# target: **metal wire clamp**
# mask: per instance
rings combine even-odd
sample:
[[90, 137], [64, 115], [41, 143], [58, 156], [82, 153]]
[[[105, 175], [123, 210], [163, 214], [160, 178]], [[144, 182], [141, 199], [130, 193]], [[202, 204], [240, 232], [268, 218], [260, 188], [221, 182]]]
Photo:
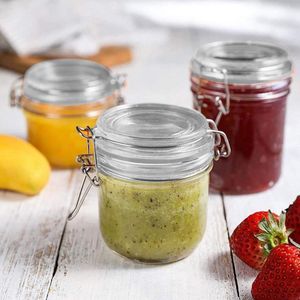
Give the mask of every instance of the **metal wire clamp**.
[[[95, 159], [94, 155], [90, 151], [90, 143], [93, 138], [93, 134], [92, 130], [88, 125], [85, 129], [77, 126], [76, 129], [79, 134], [87, 140], [87, 154], [82, 154], [77, 156], [77, 162], [81, 164], [81, 172], [85, 175], [83, 180], [81, 186], [76, 202], [75, 207], [68, 216], [68, 220], [72, 220], [78, 213], [84, 201], [92, 186], [100, 187], [101, 181], [97, 175], [91, 175], [96, 172]], [[88, 185], [84, 188], [86, 184], [88, 178]]]
[[23, 92], [24, 78], [25, 77], [21, 76], [14, 81], [12, 87], [10, 94], [10, 106], [14, 107], [16, 106], [20, 106], [22, 95], [23, 97]]
[[[225, 115], [229, 114], [230, 108], [230, 93], [228, 83], [227, 69], [223, 69], [213, 68], [212, 71], [216, 73], [221, 73], [223, 77], [223, 81], [225, 90], [225, 106], [222, 100], [222, 97], [218, 96], [213, 97], [213, 96], [202, 94], [198, 94], [196, 99], [201, 100], [208, 99], [212, 101], [219, 111], [215, 120], [216, 125], [218, 125], [220, 121], [222, 116]], [[195, 99], [194, 104], [194, 105], [201, 113], [201, 108], [198, 103]]]
[[219, 160], [219, 158], [224, 157], [229, 157], [231, 153], [231, 147], [228, 139], [226, 135], [223, 131], [218, 130], [216, 123], [212, 120], [210, 119], [206, 120], [208, 121], [209, 127], [212, 128], [208, 130], [209, 133], [213, 133], [215, 138], [214, 156], [214, 160]]

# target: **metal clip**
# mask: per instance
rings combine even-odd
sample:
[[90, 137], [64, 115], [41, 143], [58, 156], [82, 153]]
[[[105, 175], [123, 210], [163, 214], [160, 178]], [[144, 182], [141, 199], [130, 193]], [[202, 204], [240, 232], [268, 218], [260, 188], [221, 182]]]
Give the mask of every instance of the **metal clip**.
[[16, 106], [20, 106], [21, 99], [23, 95], [23, 89], [24, 77], [22, 76], [18, 78], [13, 82], [12, 87], [10, 93], [10, 106], [14, 107]]
[[[71, 212], [68, 217], [68, 220], [72, 220], [78, 213], [86, 197], [92, 186], [100, 187], [101, 182], [97, 175], [93, 176], [90, 174], [96, 172], [96, 168], [95, 163], [94, 154], [90, 153], [90, 140], [93, 139], [93, 134], [92, 130], [88, 125], [85, 129], [77, 126], [76, 129], [81, 136], [87, 139], [87, 146], [88, 154], [82, 154], [77, 156], [77, 162], [81, 164], [81, 172], [85, 175], [78, 195], [74, 209]], [[87, 178], [89, 182], [85, 190], [84, 189]]]
[[89, 180], [91, 184], [97, 187], [101, 184], [100, 183], [99, 180], [97, 176], [93, 176], [93, 178], [90, 173], [94, 173], [96, 170], [94, 160], [94, 154], [81, 154], [83, 155], [78, 155], [77, 160], [77, 162], [81, 164], [81, 170]]
[[121, 105], [125, 103], [124, 97], [121, 95], [120, 94], [117, 98], [117, 105]]
[[111, 83], [112, 85], [116, 84], [118, 85], [119, 95], [117, 97], [117, 105], [121, 105], [125, 103], [124, 98], [121, 94], [121, 88], [125, 86], [126, 82], [127, 75], [125, 74], [117, 74], [112, 78]]
[[120, 87], [123, 87], [124, 86], [126, 82], [127, 76], [126, 74], [118, 74], [112, 79], [112, 83], [118, 83]]
[[[197, 99], [200, 100], [208, 99], [211, 100], [218, 109], [218, 114], [215, 120], [216, 125], [218, 125], [220, 121], [222, 116], [228, 114], [230, 110], [230, 93], [228, 83], [227, 69], [223, 69], [213, 68], [212, 71], [214, 72], [221, 73], [223, 76], [223, 80], [225, 91], [225, 106], [224, 104], [221, 97], [219, 96], [214, 97], [206, 95], [200, 94], [197, 95]], [[197, 100], [194, 100], [194, 107], [200, 111], [201, 111], [201, 109], [198, 103], [196, 104]]]
[[219, 111], [215, 121], [216, 125], [218, 125], [221, 119], [222, 115], [226, 115], [229, 113], [230, 107], [230, 93], [228, 83], [227, 70], [225, 69], [220, 69], [222, 70], [218, 70], [223, 74], [223, 78], [225, 90], [225, 97], [226, 95], [225, 103], [225, 107], [222, 100], [220, 97], [216, 97], [215, 100], [215, 104], [217, 107]]
[[[219, 131], [216, 124], [213, 120], [207, 119], [209, 126], [211, 129], [208, 130], [209, 133], [213, 133], [215, 137], [215, 143], [214, 156], [214, 160], [218, 161], [220, 157], [228, 157], [231, 153], [231, 147], [228, 139], [226, 135], [223, 131]], [[222, 141], [223, 139], [223, 143]]]

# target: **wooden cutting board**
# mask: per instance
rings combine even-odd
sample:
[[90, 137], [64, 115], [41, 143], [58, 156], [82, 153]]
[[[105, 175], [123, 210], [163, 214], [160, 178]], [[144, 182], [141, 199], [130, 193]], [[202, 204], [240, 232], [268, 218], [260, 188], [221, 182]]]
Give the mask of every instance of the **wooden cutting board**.
[[125, 46], [107, 46], [101, 48], [98, 53], [92, 56], [81, 57], [77, 56], [53, 56], [41, 55], [23, 56], [19, 56], [15, 54], [11, 53], [0, 53], [0, 67], [17, 72], [23, 74], [31, 66], [36, 63], [46, 60], [50, 59], [63, 58], [78, 58], [91, 60], [109, 67], [126, 63], [130, 62], [132, 59], [132, 53], [130, 48]]

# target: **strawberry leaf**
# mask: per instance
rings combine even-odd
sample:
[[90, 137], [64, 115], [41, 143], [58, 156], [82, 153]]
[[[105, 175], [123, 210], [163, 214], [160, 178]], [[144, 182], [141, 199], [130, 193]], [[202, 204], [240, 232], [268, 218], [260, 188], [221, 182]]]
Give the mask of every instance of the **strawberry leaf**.
[[292, 231], [286, 229], [285, 222], [285, 215], [283, 212], [280, 216], [278, 221], [273, 214], [269, 209], [267, 219], [264, 217], [258, 225], [259, 228], [262, 232], [254, 236], [260, 241], [263, 250], [265, 255], [268, 255], [272, 249], [283, 243], [288, 243], [288, 238]]

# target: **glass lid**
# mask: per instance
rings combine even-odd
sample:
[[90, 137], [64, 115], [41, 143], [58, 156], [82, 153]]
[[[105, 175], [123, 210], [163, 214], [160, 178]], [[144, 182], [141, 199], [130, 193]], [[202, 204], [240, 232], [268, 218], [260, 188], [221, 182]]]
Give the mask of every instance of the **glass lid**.
[[117, 77], [113, 77], [109, 69], [97, 63], [85, 60], [75, 59], [59, 59], [55, 60], [51, 60], [39, 63], [33, 66], [25, 73], [24, 82], [24, 95], [31, 100], [49, 104], [66, 105], [77, 105], [100, 100], [104, 97], [111, 94], [122, 86], [123, 82]]
[[196, 174], [208, 168], [214, 156], [214, 137], [204, 116], [195, 110], [172, 105], [156, 104], [147, 104], [124, 105], [112, 108], [107, 111], [98, 119], [97, 126], [93, 131], [95, 144], [96, 162], [99, 171], [116, 177], [139, 180], [172, 180], [185, 178]]
[[199, 138], [205, 134], [208, 127], [207, 121], [204, 116], [193, 110], [171, 105], [144, 103], [146, 104], [127, 105], [119, 106], [109, 110], [98, 120], [97, 126], [99, 134], [105, 138], [119, 142], [137, 146], [166, 147], [182, 145], [182, 144], [193, 140]]
[[223, 77], [226, 76], [229, 83], [256, 83], [286, 78], [291, 76], [292, 64], [288, 57], [287, 52], [282, 49], [272, 45], [254, 42], [217, 42], [215, 43], [207, 44], [198, 50], [191, 62], [191, 69], [192, 75], [203, 77], [211, 80], [222, 81], [227, 80]]

